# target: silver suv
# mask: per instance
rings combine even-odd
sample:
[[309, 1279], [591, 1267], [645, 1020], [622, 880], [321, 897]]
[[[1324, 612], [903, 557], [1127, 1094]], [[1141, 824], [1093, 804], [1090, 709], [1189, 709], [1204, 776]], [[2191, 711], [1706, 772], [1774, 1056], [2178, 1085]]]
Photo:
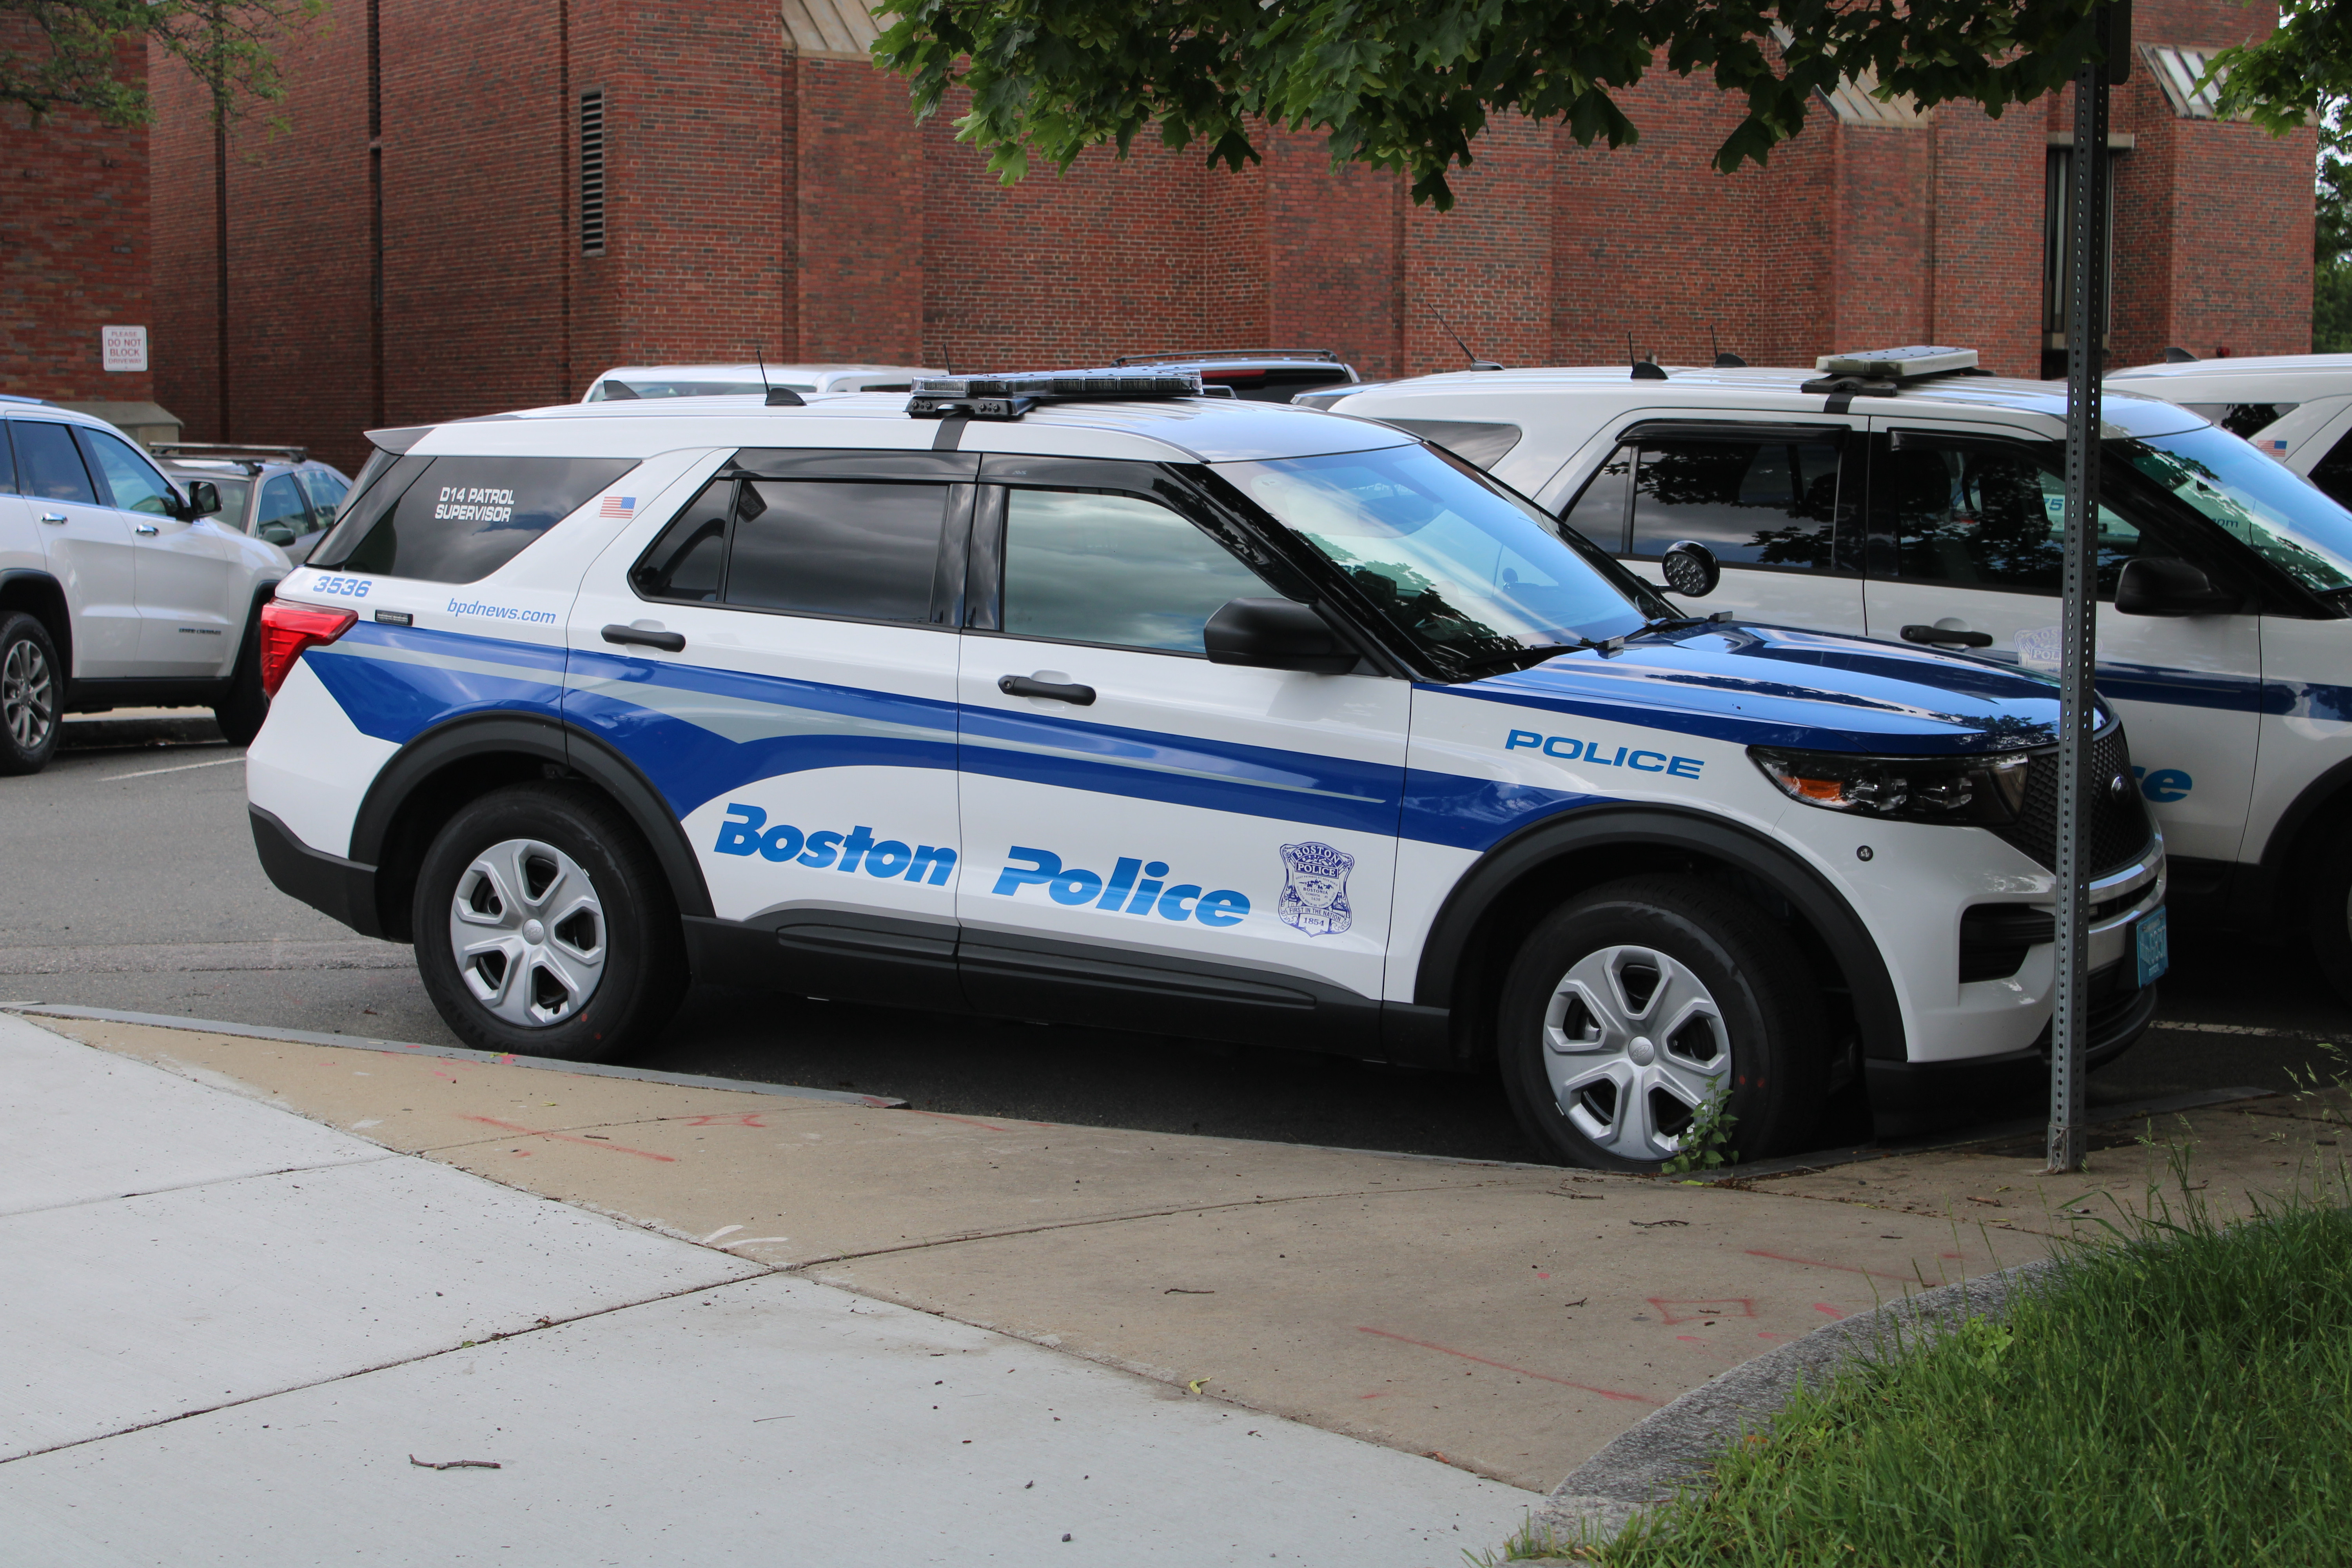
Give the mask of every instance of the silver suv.
[[211, 480], [220, 494], [222, 508], [217, 520], [222, 526], [278, 546], [294, 564], [303, 562], [332, 520], [337, 508], [351, 488], [350, 479], [330, 465], [310, 459], [306, 447], [152, 442], [148, 447], [168, 476], [184, 486], [195, 479]]

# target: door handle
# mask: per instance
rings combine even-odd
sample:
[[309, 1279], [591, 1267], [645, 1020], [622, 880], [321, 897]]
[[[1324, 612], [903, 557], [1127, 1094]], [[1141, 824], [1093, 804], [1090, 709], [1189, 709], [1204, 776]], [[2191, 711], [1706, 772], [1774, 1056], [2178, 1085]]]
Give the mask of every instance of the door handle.
[[604, 641], [618, 645], [638, 645], [672, 652], [681, 651], [686, 647], [686, 640], [682, 634], [667, 631], [644, 629], [625, 625], [614, 624], [604, 626], [601, 636]]
[[1994, 640], [1990, 635], [1977, 631], [1951, 630], [1929, 625], [1914, 624], [1902, 626], [1900, 632], [1902, 638], [1916, 644], [1952, 646], [1972, 648], [1990, 647]]
[[46, 512], [41, 515], [40, 521], [51, 524], [63, 524], [68, 521], [68, 517], [64, 514], [53, 512]]
[[155, 536], [160, 532], [157, 525], [148, 524], [134, 525], [134, 533], [142, 536]]
[[1009, 674], [999, 678], [998, 689], [1007, 695], [1052, 699], [1081, 706], [1093, 704], [1097, 698], [1094, 688], [1081, 684], [1049, 682], [1028, 677]]

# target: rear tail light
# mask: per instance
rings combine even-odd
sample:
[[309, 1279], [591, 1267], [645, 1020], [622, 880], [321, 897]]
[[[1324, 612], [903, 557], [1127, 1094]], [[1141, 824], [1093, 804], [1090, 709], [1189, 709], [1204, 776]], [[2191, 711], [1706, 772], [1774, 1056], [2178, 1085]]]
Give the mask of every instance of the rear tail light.
[[347, 608], [329, 608], [274, 600], [263, 606], [260, 620], [260, 676], [265, 693], [274, 698], [301, 655], [310, 647], [330, 644], [341, 637], [357, 621], [356, 612]]

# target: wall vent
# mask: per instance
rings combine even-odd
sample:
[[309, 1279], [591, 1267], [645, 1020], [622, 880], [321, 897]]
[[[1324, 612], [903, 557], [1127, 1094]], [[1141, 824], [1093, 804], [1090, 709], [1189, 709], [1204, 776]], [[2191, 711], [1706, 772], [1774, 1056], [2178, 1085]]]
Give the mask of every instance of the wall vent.
[[601, 256], [605, 250], [605, 148], [604, 94], [601, 89], [581, 93], [579, 102], [579, 206], [581, 247], [583, 255]]

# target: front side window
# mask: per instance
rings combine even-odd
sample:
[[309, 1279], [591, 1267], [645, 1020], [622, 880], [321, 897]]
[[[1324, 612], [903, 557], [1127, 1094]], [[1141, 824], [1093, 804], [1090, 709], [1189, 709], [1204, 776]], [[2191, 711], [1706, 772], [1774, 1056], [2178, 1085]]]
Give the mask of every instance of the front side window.
[[1705, 544], [1726, 564], [1776, 566], [1824, 571], [1832, 569], [1839, 488], [1839, 447], [1832, 440], [1654, 439], [1643, 442], [1633, 474], [1630, 555], [1654, 560], [1677, 541], [1687, 539]]
[[1650, 616], [1668, 614], [1663, 604], [1644, 607], [1560, 537], [1549, 518], [1468, 467], [1423, 446], [1330, 456], [1218, 465], [1218, 471], [1344, 574], [1399, 631], [1460, 676], [1507, 666], [1532, 649], [1624, 637], [1643, 628]]
[[313, 528], [310, 514], [291, 473], [279, 473], [263, 481], [252, 532], [269, 542], [282, 545], [293, 542]]
[[23, 492], [26, 495], [54, 500], [95, 504], [97, 498], [87, 469], [68, 426], [48, 421], [12, 420], [8, 421]]
[[338, 476], [325, 469], [307, 469], [300, 472], [301, 480], [308, 492], [321, 528], [331, 521], [350, 488]]
[[643, 597], [862, 620], [921, 623], [928, 620], [950, 489], [943, 485], [722, 479], [709, 485], [668, 525], [631, 571], [632, 584]]
[[[1875, 525], [1894, 541], [1897, 577], [1955, 585], [2056, 595], [2063, 590], [2064, 491], [2062, 448], [1940, 440], [1906, 432], [1877, 458], [1871, 485]], [[2097, 557], [2099, 593], [2110, 597], [2122, 565], [2140, 551], [2138, 529], [2104, 504], [2099, 510]]]
[[2127, 467], [2137, 479], [2228, 533], [2307, 590], [2326, 594], [2352, 588], [2352, 514], [2341, 503], [2236, 437], [2209, 427], [2174, 435], [2106, 443], [2109, 464]]
[[426, 581], [466, 584], [486, 577], [636, 466], [634, 460], [536, 457], [409, 456], [390, 465], [357, 505], [346, 513], [312, 558], [319, 566]]
[[159, 472], [121, 438], [104, 432], [83, 428], [79, 433], [97, 470], [103, 477], [117, 509], [168, 518], [178, 510], [176, 494]]
[[1204, 625], [1229, 599], [1275, 595], [1263, 580], [1189, 520], [1153, 501], [1114, 494], [1014, 489], [1006, 496], [1001, 628], [1013, 636], [1202, 655]]

